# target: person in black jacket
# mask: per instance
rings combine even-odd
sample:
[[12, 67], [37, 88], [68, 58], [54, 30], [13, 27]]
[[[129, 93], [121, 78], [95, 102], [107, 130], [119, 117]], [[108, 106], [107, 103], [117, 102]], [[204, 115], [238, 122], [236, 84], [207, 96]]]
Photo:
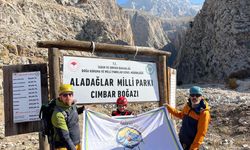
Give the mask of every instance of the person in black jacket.
[[127, 106], [128, 102], [126, 98], [127, 97], [121, 96], [117, 99], [116, 103], [117, 107], [117, 110], [116, 111], [112, 111], [112, 116], [121, 116], [128, 115], [132, 115], [132, 112], [128, 110], [127, 111]]

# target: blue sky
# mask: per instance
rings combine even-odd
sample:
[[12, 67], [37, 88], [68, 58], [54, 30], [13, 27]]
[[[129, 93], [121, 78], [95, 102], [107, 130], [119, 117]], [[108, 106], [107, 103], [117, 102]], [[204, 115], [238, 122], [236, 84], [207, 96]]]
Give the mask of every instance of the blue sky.
[[128, 0], [116, 0], [118, 4], [122, 4], [126, 2]]
[[204, 2], [206, 0], [192, 0], [190, 1], [196, 4], [200, 4]]
[[[200, 4], [204, 2], [204, 0], [192, 0], [190, 1], [196, 4]], [[126, 2], [128, 0], [117, 0], [118, 4], [121, 4]]]

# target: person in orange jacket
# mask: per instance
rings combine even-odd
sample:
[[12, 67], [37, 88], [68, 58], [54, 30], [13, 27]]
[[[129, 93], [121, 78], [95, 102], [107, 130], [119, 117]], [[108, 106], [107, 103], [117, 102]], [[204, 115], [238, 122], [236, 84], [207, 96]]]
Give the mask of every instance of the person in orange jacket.
[[178, 118], [182, 119], [182, 125], [180, 130], [179, 135], [180, 142], [184, 150], [198, 150], [202, 143], [207, 132], [209, 123], [211, 118], [210, 115], [210, 109], [207, 103], [202, 95], [202, 90], [199, 86], [194, 86], [189, 89], [190, 95], [187, 103], [184, 107], [182, 111], [180, 111], [174, 108], [167, 104], [166, 105], [169, 113]]

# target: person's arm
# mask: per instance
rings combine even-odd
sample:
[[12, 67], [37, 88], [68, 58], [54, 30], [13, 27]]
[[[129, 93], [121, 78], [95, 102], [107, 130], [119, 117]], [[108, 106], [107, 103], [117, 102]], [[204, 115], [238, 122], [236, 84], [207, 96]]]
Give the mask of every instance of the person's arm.
[[198, 122], [197, 133], [193, 142], [190, 148], [190, 150], [198, 150], [200, 145], [201, 145], [205, 136], [207, 132], [210, 120], [210, 115], [209, 111], [203, 111], [201, 114], [200, 118]]
[[167, 108], [168, 112], [175, 116], [176, 117], [180, 119], [182, 119], [184, 115], [183, 116], [183, 111], [180, 111], [176, 109], [175, 108], [170, 106], [169, 104], [165, 104], [165, 105]]
[[54, 112], [52, 116], [52, 123], [55, 128], [58, 135], [60, 139], [60, 141], [61, 141], [66, 144], [67, 149], [70, 150], [76, 150], [75, 146], [71, 138], [70, 137], [68, 128], [66, 122], [64, 115], [60, 112]]
[[117, 116], [117, 111], [112, 111], [111, 116]]
[[82, 114], [85, 109], [85, 106], [83, 104], [81, 107], [77, 107], [77, 110], [78, 114]]
[[128, 111], [128, 115], [133, 115], [135, 114], [131, 111]]

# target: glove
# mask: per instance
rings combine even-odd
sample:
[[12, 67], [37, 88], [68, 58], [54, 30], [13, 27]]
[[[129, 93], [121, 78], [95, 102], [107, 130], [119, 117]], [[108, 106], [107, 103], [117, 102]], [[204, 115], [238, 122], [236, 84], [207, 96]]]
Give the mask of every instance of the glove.
[[82, 112], [85, 110], [85, 106], [83, 104], [81, 107], [77, 108], [77, 110], [78, 114], [84, 113]]

